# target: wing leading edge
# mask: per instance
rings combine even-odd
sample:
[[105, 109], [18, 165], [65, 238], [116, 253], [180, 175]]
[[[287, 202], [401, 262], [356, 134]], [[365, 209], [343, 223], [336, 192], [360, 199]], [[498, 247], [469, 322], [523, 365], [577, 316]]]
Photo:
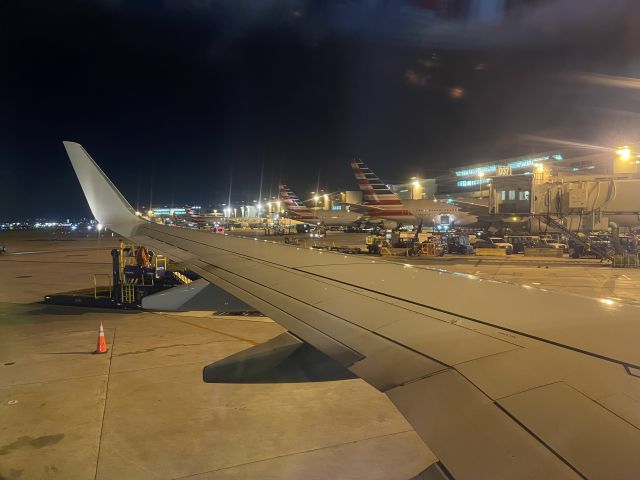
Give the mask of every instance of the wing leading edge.
[[[182, 261], [212, 283], [270, 316], [299, 338], [388, 395], [454, 478], [635, 478], [640, 476], [640, 458], [635, 454], [640, 444], [640, 351], [634, 346], [640, 332], [636, 307], [478, 279], [470, 276], [412, 267], [252, 239], [225, 236], [141, 222], [108, 179], [79, 145], [65, 145], [94, 215], [114, 231]], [[495, 307], [491, 299], [512, 302], [516, 309]]]

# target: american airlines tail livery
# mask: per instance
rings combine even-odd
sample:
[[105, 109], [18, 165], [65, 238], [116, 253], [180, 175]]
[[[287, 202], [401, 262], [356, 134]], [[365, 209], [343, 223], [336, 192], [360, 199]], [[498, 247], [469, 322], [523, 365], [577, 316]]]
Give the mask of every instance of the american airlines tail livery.
[[460, 226], [472, 224], [477, 222], [477, 217], [461, 210], [458, 206], [429, 199], [415, 199], [409, 200], [401, 199], [369, 168], [359, 159], [351, 160], [351, 166], [363, 196], [363, 207], [371, 219], [378, 219], [388, 222], [394, 222], [398, 225], [416, 225], [421, 223], [427, 226]]
[[354, 223], [360, 220], [364, 216], [360, 213], [340, 210], [338, 211], [318, 209], [312, 209], [306, 206], [292, 190], [287, 185], [279, 184], [279, 196], [281, 200], [285, 205], [290, 218], [299, 221], [309, 223], [319, 224], [327, 226], [346, 226]]

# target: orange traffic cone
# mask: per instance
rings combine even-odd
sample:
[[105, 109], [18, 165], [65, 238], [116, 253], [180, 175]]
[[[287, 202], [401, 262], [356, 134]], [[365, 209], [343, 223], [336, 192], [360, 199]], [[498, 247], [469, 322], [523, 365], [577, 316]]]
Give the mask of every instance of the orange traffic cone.
[[96, 351], [93, 353], [98, 354], [100, 354], [107, 353], [108, 349], [107, 348], [105, 336], [102, 322], [100, 322], [99, 332]]

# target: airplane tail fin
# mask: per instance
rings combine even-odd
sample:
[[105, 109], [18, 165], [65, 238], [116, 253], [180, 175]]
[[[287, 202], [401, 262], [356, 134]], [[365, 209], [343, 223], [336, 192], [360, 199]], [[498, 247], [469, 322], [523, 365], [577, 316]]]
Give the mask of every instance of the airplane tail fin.
[[76, 142], [64, 141], [63, 143], [94, 217], [103, 225], [107, 227], [117, 225], [121, 228], [117, 230], [120, 234], [127, 225], [131, 227], [144, 222], [137, 216], [135, 211], [82, 146]]
[[353, 159], [350, 163], [360, 189], [363, 195], [363, 203], [366, 205], [384, 207], [388, 206], [395, 207], [402, 205], [401, 199], [359, 159]]
[[309, 210], [293, 191], [287, 186], [283, 184], [279, 184], [279, 195], [281, 199], [289, 210], [298, 211], [305, 211]]

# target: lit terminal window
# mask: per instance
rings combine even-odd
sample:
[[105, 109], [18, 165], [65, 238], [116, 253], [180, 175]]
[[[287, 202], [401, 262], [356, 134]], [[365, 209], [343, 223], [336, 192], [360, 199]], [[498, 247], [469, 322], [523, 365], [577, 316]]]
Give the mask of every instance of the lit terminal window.
[[178, 215], [182, 215], [186, 214], [186, 209], [182, 208], [171, 209], [167, 208], [158, 208], [160, 209], [155, 209], [151, 212], [155, 215], [171, 215], [175, 214]]
[[[532, 158], [528, 158], [515, 161], [505, 164], [513, 169], [520, 169], [530, 167], [537, 163], [553, 160], [559, 161], [564, 159], [561, 154], [553, 154], [551, 155], [545, 155]], [[494, 172], [497, 170], [498, 165], [489, 165], [480, 167], [455, 171], [455, 175], [459, 177], [463, 177]]]
[[466, 176], [477, 175], [481, 173], [485, 173], [492, 172], [496, 171], [497, 167], [495, 164], [490, 166], [485, 166], [476, 168], [468, 169], [457, 171], [455, 173], [456, 176]]
[[483, 178], [479, 179], [467, 180], [462, 180], [457, 182], [457, 186], [462, 187], [467, 187], [478, 186], [482, 184], [486, 184], [490, 182], [490, 178]]

